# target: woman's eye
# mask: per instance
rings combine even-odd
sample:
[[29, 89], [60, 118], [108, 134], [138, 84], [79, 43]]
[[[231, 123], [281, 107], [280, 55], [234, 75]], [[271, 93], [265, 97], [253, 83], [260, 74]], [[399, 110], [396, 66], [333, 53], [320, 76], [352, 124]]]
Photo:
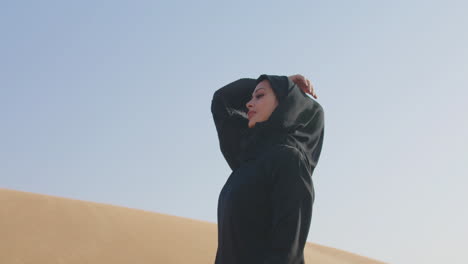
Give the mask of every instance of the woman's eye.
[[257, 99], [262, 98], [260, 97], [264, 96], [264, 94], [260, 94], [256, 96]]

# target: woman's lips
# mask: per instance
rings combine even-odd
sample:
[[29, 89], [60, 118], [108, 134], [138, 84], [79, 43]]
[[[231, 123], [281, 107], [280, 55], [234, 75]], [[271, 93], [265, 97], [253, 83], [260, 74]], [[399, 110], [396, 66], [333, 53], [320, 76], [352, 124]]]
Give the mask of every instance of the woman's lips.
[[257, 112], [251, 111], [250, 112], [249, 110], [248, 115], [249, 120], [252, 116], [253, 115]]

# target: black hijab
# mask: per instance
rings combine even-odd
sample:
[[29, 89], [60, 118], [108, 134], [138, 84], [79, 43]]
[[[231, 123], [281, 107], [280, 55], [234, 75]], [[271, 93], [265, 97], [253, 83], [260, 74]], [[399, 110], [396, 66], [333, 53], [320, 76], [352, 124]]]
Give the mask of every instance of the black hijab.
[[297, 148], [303, 155], [304, 160], [307, 162], [311, 173], [317, 164], [320, 154], [323, 142], [324, 130], [324, 114], [322, 106], [307, 95], [295, 84], [286, 76], [269, 75], [263, 74], [256, 79], [256, 84], [264, 80], [268, 80], [278, 100], [278, 105], [272, 113], [269, 119], [263, 122], [257, 122], [254, 127], [248, 128], [242, 132], [241, 149], [240, 161], [243, 162], [253, 159], [270, 148], [276, 145], [287, 145]]

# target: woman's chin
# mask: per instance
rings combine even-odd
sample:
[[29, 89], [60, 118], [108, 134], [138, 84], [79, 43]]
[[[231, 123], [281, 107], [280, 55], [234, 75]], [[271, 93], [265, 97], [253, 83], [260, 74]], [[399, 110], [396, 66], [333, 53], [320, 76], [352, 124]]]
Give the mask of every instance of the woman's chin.
[[249, 121], [248, 126], [248, 128], [251, 128], [255, 126], [255, 122], [253, 121]]

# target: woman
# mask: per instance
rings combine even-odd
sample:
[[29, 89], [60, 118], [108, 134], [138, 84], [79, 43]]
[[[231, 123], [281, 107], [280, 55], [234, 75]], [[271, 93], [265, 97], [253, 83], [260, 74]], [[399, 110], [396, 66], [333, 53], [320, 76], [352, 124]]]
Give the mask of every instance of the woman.
[[317, 98], [308, 80], [299, 74], [289, 77], [263, 74], [257, 79], [240, 79], [221, 88], [214, 93], [211, 108], [219, 139], [221, 151], [232, 171], [220, 194], [218, 202], [218, 245], [215, 264], [300, 264], [305, 262], [303, 252], [311, 221], [312, 206], [314, 201], [314, 190], [311, 177], [319, 159], [324, 135], [324, 113], [322, 107], [304, 92], [310, 93]]

